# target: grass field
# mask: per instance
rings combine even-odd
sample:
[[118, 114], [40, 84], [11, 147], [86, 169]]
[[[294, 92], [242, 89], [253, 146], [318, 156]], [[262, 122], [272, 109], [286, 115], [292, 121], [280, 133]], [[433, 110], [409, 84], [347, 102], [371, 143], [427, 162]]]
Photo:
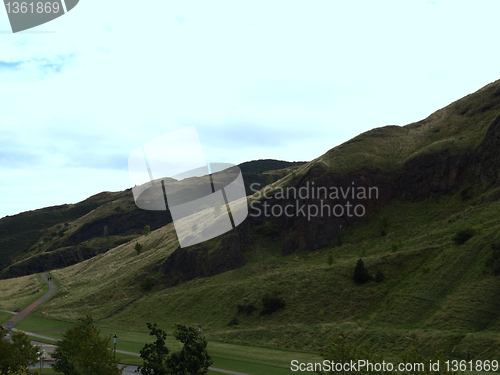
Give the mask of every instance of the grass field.
[[25, 277], [2, 280], [0, 283], [0, 309], [5, 310], [14, 311], [18, 308], [23, 309], [43, 295], [44, 286], [46, 286], [46, 283], [42, 283], [36, 275], [23, 276]]
[[[285, 255], [269, 240], [264, 247], [249, 254], [249, 263], [242, 268], [209, 278], [200, 278], [169, 288], [155, 286], [150, 292], [142, 292], [136, 280], [142, 270], [162, 261], [175, 247], [171, 227], [166, 227], [140, 239], [147, 250], [138, 256], [131, 245], [124, 245], [96, 258], [92, 264], [81, 273], [76, 273], [86, 265], [82, 264], [51, 272], [61, 285], [57, 295], [23, 322], [21, 327], [27, 330], [46, 330], [70, 324], [84, 311], [90, 311], [100, 320], [135, 299], [133, 304], [118, 314], [97, 324], [105, 336], [119, 335], [118, 349], [137, 353], [150, 338], [145, 322], [156, 322], [170, 334], [175, 323], [202, 326], [216, 366], [242, 371], [247, 368], [255, 368], [256, 373], [271, 365], [286, 372], [293, 355], [316, 359], [320, 347], [340, 329], [346, 331], [352, 339], [376, 346], [387, 360], [397, 361], [402, 350], [412, 344], [445, 351], [469, 352], [484, 359], [496, 359], [500, 345], [499, 299], [500, 278], [493, 276], [486, 264], [491, 254], [490, 242], [496, 241], [500, 229], [497, 216], [500, 206], [498, 201], [485, 205], [478, 204], [479, 200], [463, 202], [459, 194], [431, 198], [422, 202], [393, 201], [376, 215], [342, 233], [342, 245], [333, 244], [319, 251]], [[358, 285], [351, 281], [352, 270], [358, 258], [362, 258], [371, 275], [381, 268], [385, 276], [384, 282]], [[265, 292], [275, 292], [286, 301], [286, 308], [268, 316], [260, 315], [261, 297]], [[455, 244], [451, 238], [462, 228], [474, 228], [475, 235], [462, 245]], [[249, 314], [238, 313], [237, 304], [254, 304], [257, 310]], [[63, 330], [43, 333], [49, 337], [62, 338]], [[331, 267], [326, 263], [330, 253], [335, 258]], [[175, 349], [176, 344], [171, 335], [167, 344]]]
[[0, 324], [2, 324], [8, 321], [13, 315], [5, 312], [0, 312]]

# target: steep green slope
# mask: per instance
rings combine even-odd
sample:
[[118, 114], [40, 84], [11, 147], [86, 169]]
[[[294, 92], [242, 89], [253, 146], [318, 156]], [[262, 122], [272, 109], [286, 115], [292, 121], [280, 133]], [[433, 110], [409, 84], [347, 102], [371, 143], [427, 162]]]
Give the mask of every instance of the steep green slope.
[[[140, 240], [149, 250], [138, 256], [128, 243], [99, 257], [79, 274], [78, 265], [52, 272], [63, 286], [63, 291], [38, 312], [39, 316], [64, 320], [75, 319], [84, 307], [100, 318], [136, 299], [134, 303], [117, 315], [100, 323], [105, 328], [145, 332], [145, 323], [155, 321], [167, 328], [178, 322], [193, 325], [201, 325], [208, 339], [231, 343], [316, 351], [338, 327], [348, 331], [357, 339], [371, 341], [393, 355], [414, 340], [419, 344], [442, 350], [492, 357], [499, 355], [500, 339], [500, 276], [495, 276], [488, 261], [493, 255], [492, 244], [499, 243], [500, 224], [496, 218], [500, 201], [480, 205], [479, 201], [463, 203], [460, 194], [430, 198], [422, 202], [393, 201], [373, 216], [345, 232], [342, 237], [342, 244], [327, 246], [319, 251], [284, 255], [272, 240], [263, 238], [259, 247], [253, 249], [248, 262], [243, 268], [208, 278], [199, 278], [167, 289], [158, 283], [151, 291], [141, 290], [141, 271], [165, 258], [176, 246], [171, 229], [163, 228]], [[384, 281], [357, 285], [352, 280], [354, 265], [361, 256], [373, 277], [380, 268], [386, 277]], [[285, 308], [270, 315], [261, 315], [263, 295], [276, 292], [286, 303]], [[452, 238], [463, 228], [474, 228], [476, 234], [462, 245], [456, 245]], [[249, 314], [238, 312], [237, 306], [253, 304], [257, 310]], [[326, 264], [329, 253], [335, 258], [331, 268]], [[381, 224], [388, 234], [380, 236]], [[151, 274], [153, 281], [161, 275]], [[160, 240], [162, 245], [154, 246]]]
[[[73, 321], [82, 311], [90, 310], [105, 329], [145, 334], [147, 322], [156, 322], [167, 329], [175, 323], [203, 326], [203, 331], [210, 340], [235, 344], [317, 351], [340, 327], [357, 340], [374, 344], [390, 359], [410, 345], [454, 353], [462, 358], [496, 359], [500, 354], [500, 206], [500, 80], [435, 113], [425, 120], [405, 127], [386, 127], [365, 133], [297, 169], [268, 188], [268, 195], [257, 194], [248, 201], [283, 207], [288, 204], [346, 204], [347, 199], [364, 207], [364, 214], [359, 216], [250, 215], [238, 228], [213, 240], [184, 249], [179, 248], [172, 223], [85, 262], [53, 272], [63, 289], [36, 313], [39, 317]], [[369, 199], [359, 198], [280, 197], [280, 188], [309, 189], [312, 183], [323, 188], [377, 187], [378, 195]], [[361, 257], [372, 276], [383, 274], [383, 280], [358, 284], [353, 281], [354, 266]], [[277, 297], [285, 306], [270, 314], [262, 314], [267, 297]], [[140, 255], [134, 249], [136, 242], [145, 245]]]
[[[278, 198], [280, 187], [302, 188], [312, 183], [323, 187], [376, 186], [381, 194], [372, 200], [359, 200], [367, 211], [363, 217], [266, 217], [262, 215], [248, 217], [244, 224], [225, 236], [185, 249], [178, 248], [173, 226], [168, 225], [137, 241], [145, 243], [147, 251], [137, 256], [133, 248], [134, 242], [122, 245], [97, 258], [85, 268], [71, 267], [54, 272], [63, 285], [63, 291], [39, 312], [40, 317], [74, 320], [84, 306], [101, 319], [134, 300], [125, 310], [99, 323], [106, 328], [144, 332], [148, 320], [168, 327], [177, 322], [203, 326], [207, 338], [224, 342], [315, 351], [340, 327], [357, 339], [375, 344], [391, 357], [410, 344], [484, 358], [492, 358], [500, 354], [500, 222], [497, 217], [500, 207], [499, 159], [500, 135], [500, 81], [437, 112], [424, 121], [404, 127], [387, 127], [366, 133], [332, 150], [273, 184], [268, 198], [254, 196], [253, 200], [282, 206], [296, 200]], [[357, 285], [352, 278], [354, 267], [359, 258], [363, 259], [371, 275], [384, 274], [383, 281]], [[265, 295], [279, 297], [286, 306], [271, 314], [261, 315]], [[230, 259], [236, 251], [242, 261], [209, 270], [212, 260]], [[171, 279], [173, 267], [183, 266], [186, 278]], [[318, 203], [318, 199], [310, 197], [299, 201], [309, 204]], [[199, 269], [212, 277], [195, 277]], [[330, 254], [334, 260], [331, 268], [327, 262]], [[182, 264], [176, 261], [184, 258], [192, 263]]]

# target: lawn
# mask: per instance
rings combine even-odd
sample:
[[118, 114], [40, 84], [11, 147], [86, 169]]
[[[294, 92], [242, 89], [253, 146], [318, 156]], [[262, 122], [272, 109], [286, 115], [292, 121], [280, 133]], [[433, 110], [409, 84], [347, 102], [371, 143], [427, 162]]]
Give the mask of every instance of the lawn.
[[8, 321], [13, 315], [5, 312], [0, 312], [0, 324], [2, 324]]

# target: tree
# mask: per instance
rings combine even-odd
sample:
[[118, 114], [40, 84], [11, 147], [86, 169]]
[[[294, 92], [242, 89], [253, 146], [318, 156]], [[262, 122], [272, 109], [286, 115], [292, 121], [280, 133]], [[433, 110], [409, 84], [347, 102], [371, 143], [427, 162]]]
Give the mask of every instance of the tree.
[[285, 301], [281, 298], [279, 296], [277, 291], [273, 291], [272, 293], [266, 293], [262, 298], [263, 310], [261, 311], [261, 315], [268, 315], [273, 313], [285, 307]]
[[371, 278], [371, 277], [368, 272], [368, 271], [365, 267], [363, 262], [362, 259], [359, 259], [355, 267], [353, 276], [354, 282], [359, 283], [359, 284], [368, 282]]
[[156, 337], [156, 341], [154, 343], [146, 344], [140, 352], [140, 355], [143, 360], [143, 364], [136, 370], [143, 375], [167, 375], [169, 374], [166, 361], [169, 351], [165, 343], [166, 333], [162, 330], [158, 328], [156, 323], [152, 324], [147, 322], [147, 326], [150, 331], [150, 335]]
[[212, 362], [211, 358], [206, 350], [207, 342], [195, 328], [177, 324], [174, 334], [175, 338], [180, 341], [183, 345], [182, 349], [178, 352], [173, 353], [168, 359], [167, 362], [172, 375], [176, 374], [183, 375], [199, 375], [206, 374]]
[[151, 230], [150, 226], [148, 225], [146, 225], [143, 230], [143, 234], [146, 236], [150, 234]]
[[21, 332], [13, 332], [10, 341], [6, 336], [8, 331], [3, 329], [0, 333], [0, 374], [5, 374], [9, 373], [9, 369], [13, 373], [22, 373], [28, 366], [36, 363], [38, 359], [38, 351], [40, 350], [40, 346], [31, 344], [31, 341], [27, 335]]
[[331, 266], [332, 268], [333, 262], [333, 256], [331, 253], [328, 255], [327, 262], [330, 268]]
[[143, 248], [143, 245], [139, 243], [135, 243], [137, 244], [134, 246], [135, 251], [136, 250], [138, 256], [140, 254]]
[[212, 361], [206, 349], [207, 342], [195, 328], [177, 324], [174, 334], [175, 338], [180, 341], [183, 345], [181, 350], [170, 355], [167, 347], [165, 344], [166, 333], [162, 330], [158, 328], [156, 324], [146, 323], [151, 335], [156, 337], [156, 341], [150, 344], [146, 344], [140, 352], [141, 357], [143, 360], [143, 365], [139, 366], [138, 371], [143, 375], [199, 375], [206, 374]]
[[68, 375], [118, 375], [123, 372], [118, 367], [118, 363], [109, 344], [111, 337], [101, 338], [100, 332], [95, 326], [91, 315], [88, 314], [79, 318], [76, 324], [74, 325], [65, 332], [62, 339], [59, 343], [52, 356], [56, 360], [53, 368], [58, 372]]

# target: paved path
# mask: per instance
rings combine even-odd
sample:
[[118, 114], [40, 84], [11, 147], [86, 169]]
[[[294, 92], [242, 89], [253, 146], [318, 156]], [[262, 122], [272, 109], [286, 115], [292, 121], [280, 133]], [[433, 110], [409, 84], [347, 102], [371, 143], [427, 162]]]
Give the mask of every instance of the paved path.
[[0, 312], [3, 312], [15, 315], [18, 313], [16, 312], [5, 310], [0, 310]]
[[9, 322], [13, 322], [15, 325], [33, 311], [37, 307], [41, 304], [49, 299], [56, 291], [56, 285], [51, 281], [49, 281], [45, 273], [42, 273], [41, 276], [42, 280], [46, 282], [49, 286], [49, 290], [41, 297], [36, 301], [22, 311], [17, 314], [10, 319]]
[[[46, 301], [56, 292], [56, 288], [55, 284], [51, 281], [49, 281], [45, 273], [41, 274], [41, 276], [44, 281], [48, 283], [49, 287], [49, 291], [31, 305], [10, 319], [15, 324], [19, 322], [41, 304]], [[60, 341], [50, 337], [37, 334], [31, 332], [27, 332], [16, 329], [12, 329], [15, 331], [19, 331], [38, 339], [41, 340]], [[247, 374], [216, 368], [210, 367], [210, 370], [226, 374], [235, 375], [247, 375]], [[124, 373], [135, 373], [137, 366], [127, 365], [129, 366], [125, 366]], [[127, 351], [117, 350], [118, 353], [140, 357], [138, 353], [129, 352]], [[46, 350], [50, 347], [50, 352], [54, 350], [55, 346], [40, 343]], [[135, 301], [133, 301], [128, 305], [124, 306], [122, 309], [127, 307]]]
[[[209, 369], [213, 371], [225, 374], [234, 375], [249, 375], [247, 374], [233, 371], [211, 367]], [[36, 341], [31, 341], [37, 345], [41, 345], [44, 350], [49, 353], [52, 353], [55, 348], [55, 346], [51, 344], [47, 344], [42, 342]], [[137, 366], [133, 365], [124, 365], [124, 374], [131, 374], [136, 373]], [[47, 339], [55, 341], [59, 341], [60, 340], [40, 335], [35, 334], [28, 332], [21, 331], [28, 335], [35, 337], [42, 340]], [[118, 353], [134, 356], [140, 357], [141, 356], [137, 353], [119, 350], [115, 351]], [[49, 360], [47, 364], [51, 363]], [[15, 329], [13, 330], [20, 331]]]

